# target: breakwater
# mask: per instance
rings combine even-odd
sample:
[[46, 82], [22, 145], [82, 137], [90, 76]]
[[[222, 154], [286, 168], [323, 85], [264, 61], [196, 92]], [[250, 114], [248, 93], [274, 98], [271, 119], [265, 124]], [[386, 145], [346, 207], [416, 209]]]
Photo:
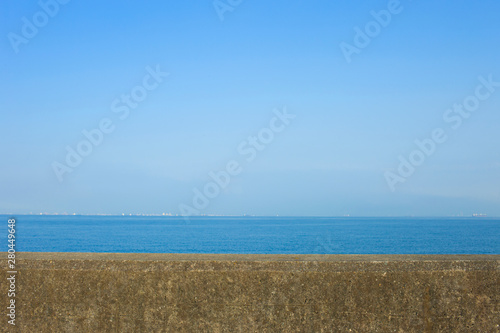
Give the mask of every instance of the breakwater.
[[[254, 255], [220, 254], [138, 254], [80, 253], [36, 253], [18, 252], [16, 259], [16, 326], [8, 324], [8, 316], [3, 315], [0, 331], [11, 332], [482, 332], [500, 332], [500, 255]], [[4, 253], [4, 277], [0, 283], [2, 311], [7, 314], [9, 284], [6, 253]]]

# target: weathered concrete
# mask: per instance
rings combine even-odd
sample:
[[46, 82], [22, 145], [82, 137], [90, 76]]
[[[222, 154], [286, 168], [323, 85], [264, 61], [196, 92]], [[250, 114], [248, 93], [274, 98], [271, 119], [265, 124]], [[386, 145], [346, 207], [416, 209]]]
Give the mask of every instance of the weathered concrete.
[[[17, 253], [17, 308], [16, 328], [12, 329], [3, 314], [0, 330], [10, 332], [500, 332], [500, 255], [446, 256], [382, 255], [256, 255], [138, 254], [52, 253]], [[0, 283], [2, 309], [6, 312], [8, 283], [5, 277]]]

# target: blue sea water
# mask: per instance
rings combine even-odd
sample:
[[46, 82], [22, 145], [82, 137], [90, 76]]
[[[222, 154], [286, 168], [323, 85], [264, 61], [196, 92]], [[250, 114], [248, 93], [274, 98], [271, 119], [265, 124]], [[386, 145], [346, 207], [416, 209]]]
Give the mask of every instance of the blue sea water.
[[[500, 254], [500, 218], [387, 218], [373, 217], [369, 218], [349, 217], [192, 217], [188, 223], [181, 217], [103, 216], [50, 216], [20, 215], [16, 217], [16, 251], [47, 252], [97, 252], [136, 253], [256, 253], [279, 254]], [[7, 251], [7, 220], [9, 216], [3, 215], [5, 226], [4, 247]]]

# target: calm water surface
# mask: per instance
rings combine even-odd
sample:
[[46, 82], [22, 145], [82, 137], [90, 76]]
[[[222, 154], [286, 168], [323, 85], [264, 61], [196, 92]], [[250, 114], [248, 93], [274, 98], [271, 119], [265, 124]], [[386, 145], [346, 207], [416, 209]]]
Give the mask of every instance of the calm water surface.
[[[16, 217], [16, 250], [39, 252], [100, 252], [205, 253], [336, 254], [500, 254], [500, 218], [390, 218], [322, 217], [196, 217], [187, 222], [181, 217], [94, 216], [20, 216]], [[7, 251], [7, 216], [3, 216], [5, 226], [4, 247]]]

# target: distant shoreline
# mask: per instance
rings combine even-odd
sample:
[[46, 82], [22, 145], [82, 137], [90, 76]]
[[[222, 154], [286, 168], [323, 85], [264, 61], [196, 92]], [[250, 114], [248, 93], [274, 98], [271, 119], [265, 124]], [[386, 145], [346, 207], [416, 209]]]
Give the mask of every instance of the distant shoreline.
[[[189, 218], [215, 217], [246, 217], [269, 218], [276, 218], [274, 217], [283, 218], [473, 218], [500, 218], [500, 216], [482, 214], [460, 215], [440, 215], [436, 216], [430, 215], [397, 215], [392, 216], [388, 215], [375, 215], [371, 216], [357, 215], [251, 215], [247, 214], [243, 215], [210, 215], [194, 215]], [[120, 217], [136, 216], [145, 217], [174, 217], [183, 218], [183, 215], [165, 214], [157, 214], [139, 213], [134, 214], [130, 213], [116, 214], [99, 214], [91, 213], [93, 214], [61, 213], [35, 213], [31, 214], [27, 213], [0, 213], [0, 216], [97, 216]]]

